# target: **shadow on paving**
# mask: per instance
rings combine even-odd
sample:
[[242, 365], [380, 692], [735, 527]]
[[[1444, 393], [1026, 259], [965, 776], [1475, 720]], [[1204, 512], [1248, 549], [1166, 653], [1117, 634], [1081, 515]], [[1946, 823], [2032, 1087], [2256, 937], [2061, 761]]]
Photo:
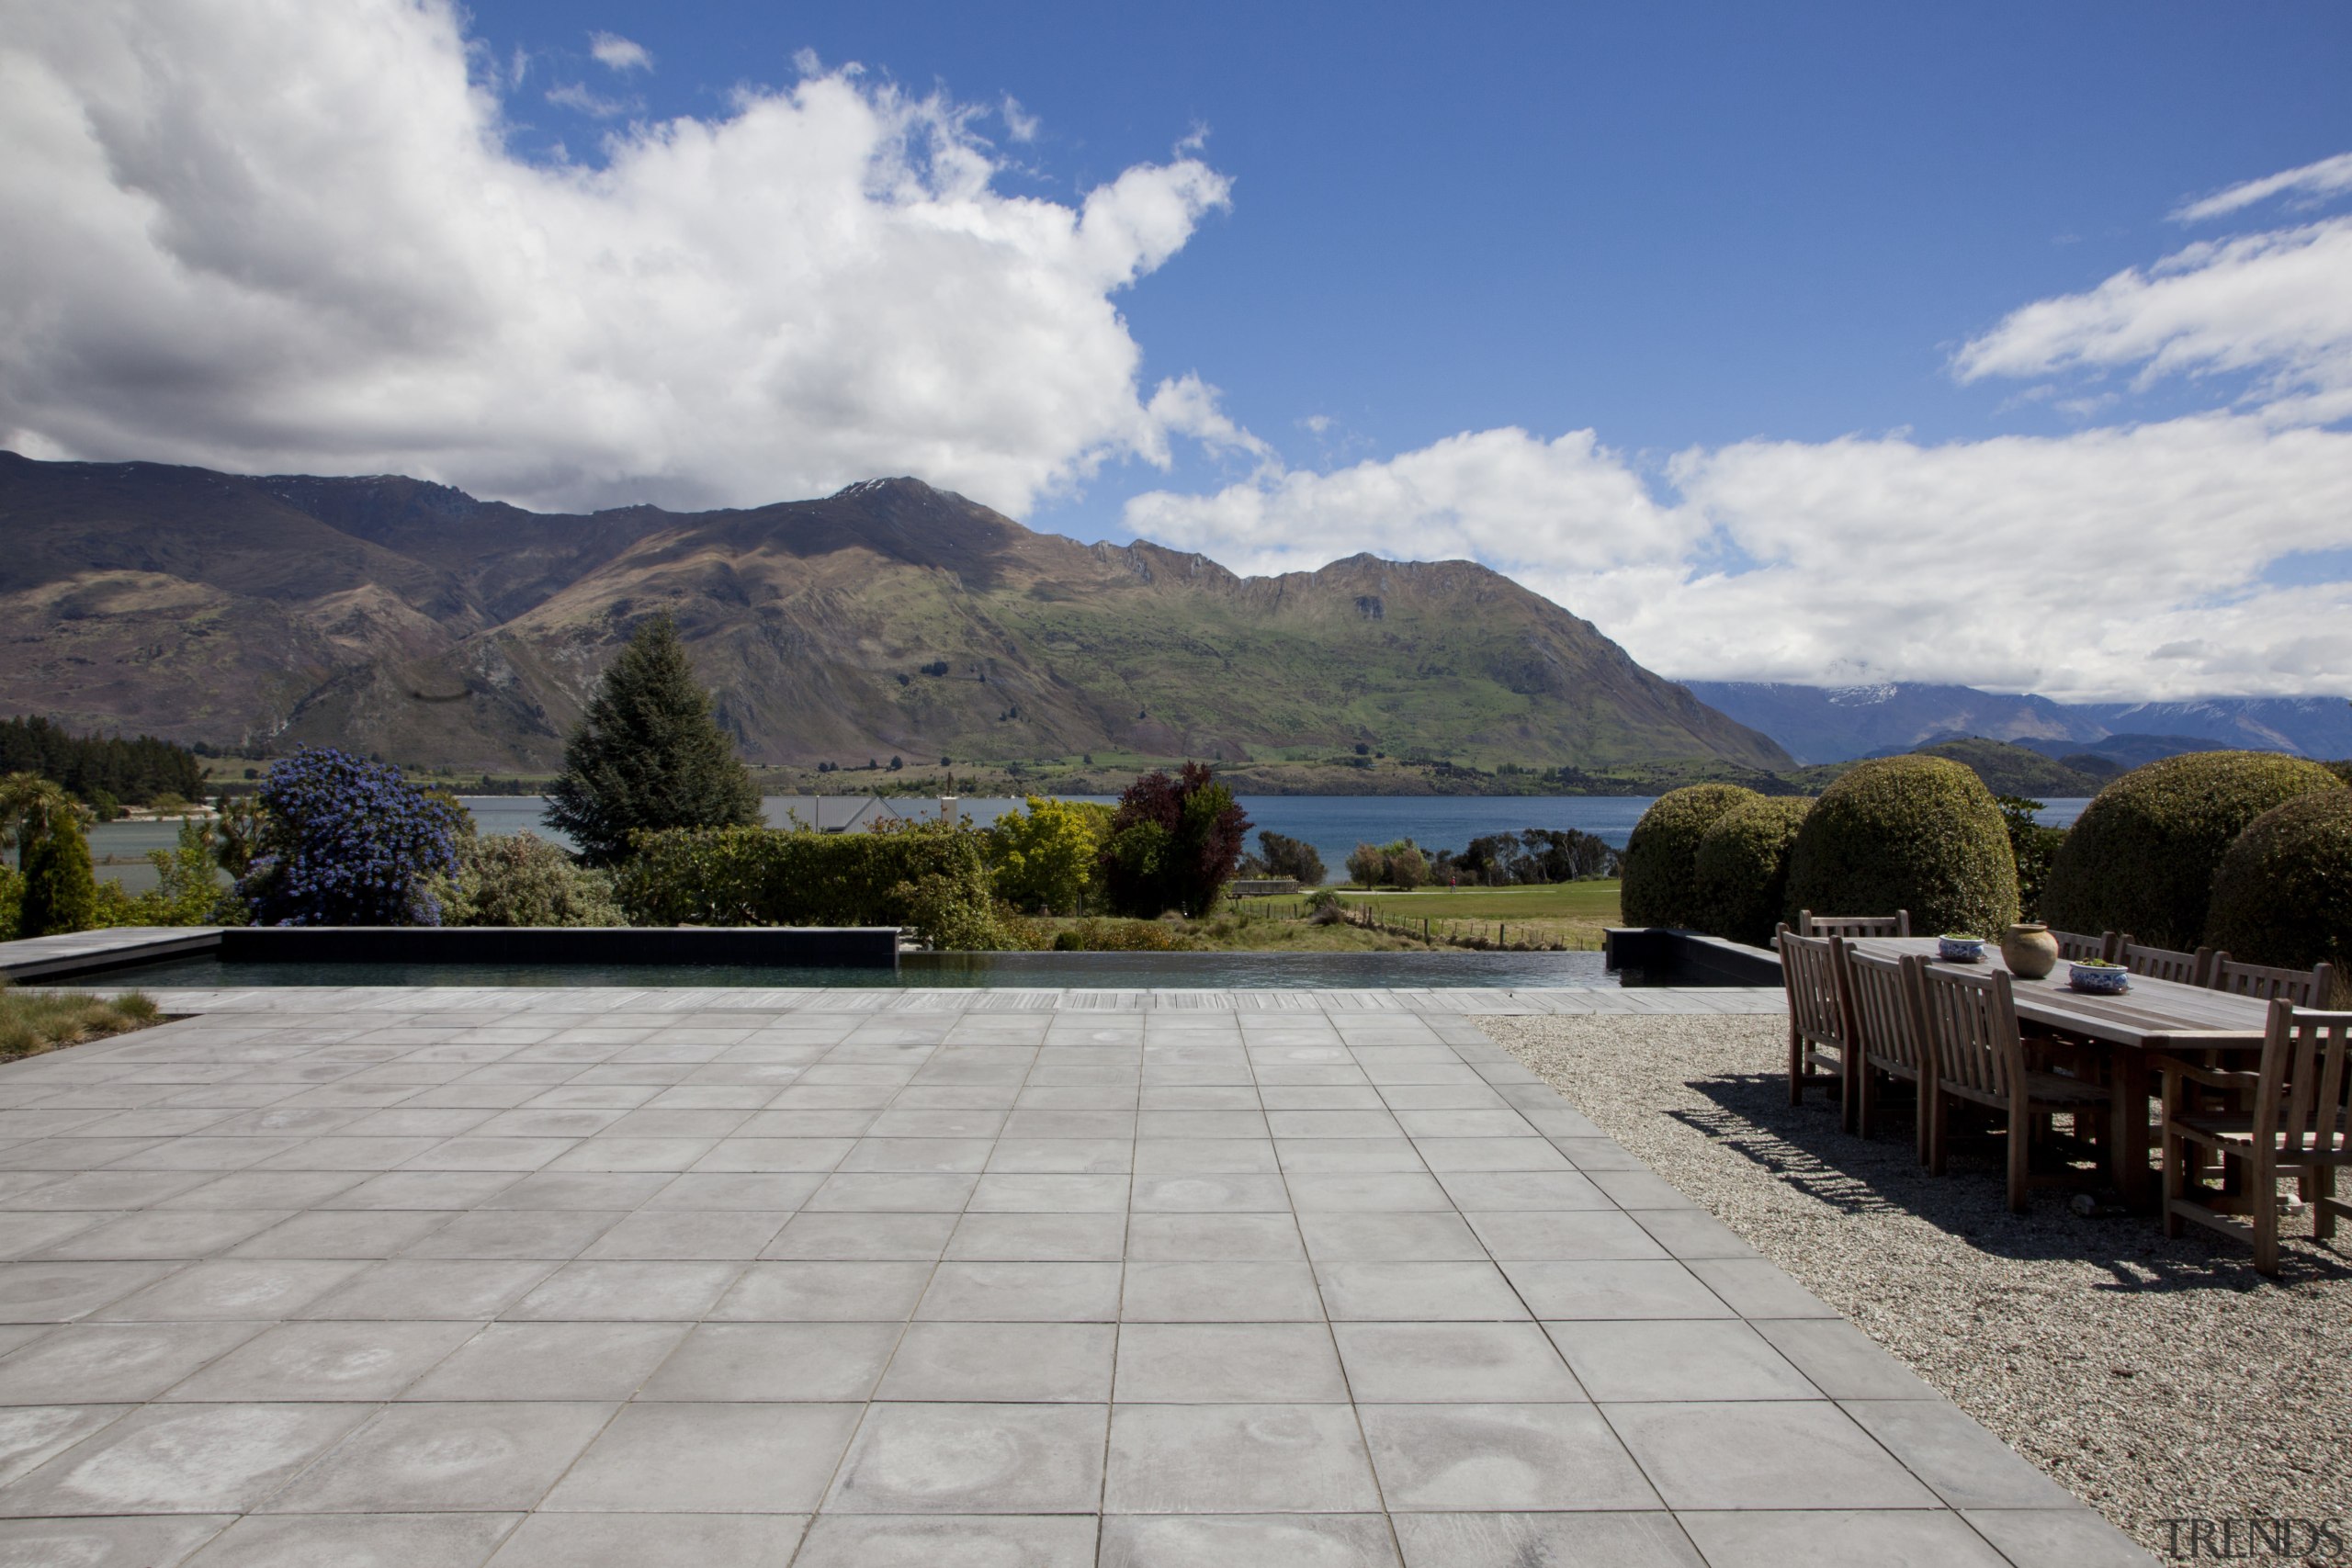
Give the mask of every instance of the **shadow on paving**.
[[[1737, 1074], [1685, 1080], [1685, 1087], [1713, 1102], [1711, 1107], [1677, 1107], [1667, 1112], [1715, 1145], [1750, 1160], [1826, 1205], [1848, 1213], [1908, 1213], [1989, 1254], [2015, 1260], [2069, 1260], [2093, 1263], [2109, 1271], [2108, 1289], [2137, 1292], [2222, 1289], [2239, 1292], [2276, 1287], [2254, 1271], [2247, 1249], [2193, 1230], [2177, 1241], [2165, 1238], [2153, 1213], [2086, 1217], [2070, 1209], [2071, 1187], [2035, 1188], [2028, 1214], [2010, 1214], [2006, 1208], [2002, 1144], [1998, 1137], [1955, 1121], [1946, 1177], [1932, 1177], [1917, 1162], [1915, 1109], [1903, 1098], [1881, 1099], [1869, 1141], [1845, 1131], [1835, 1097], [1813, 1093], [1801, 1107], [1789, 1105], [1787, 1077], [1779, 1074]], [[2308, 1220], [2289, 1219], [2278, 1285], [2352, 1280], [2352, 1228], [2340, 1226], [2334, 1244], [2319, 1244], [2308, 1235]], [[2083, 1190], [2099, 1191], [2107, 1187], [2088, 1168], [2078, 1168]]]

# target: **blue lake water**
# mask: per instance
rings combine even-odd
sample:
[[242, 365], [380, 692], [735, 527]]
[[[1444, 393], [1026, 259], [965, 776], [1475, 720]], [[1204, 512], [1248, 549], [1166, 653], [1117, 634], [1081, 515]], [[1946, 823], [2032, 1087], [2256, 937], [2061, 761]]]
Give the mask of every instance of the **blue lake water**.
[[[1302, 840], [1317, 848], [1333, 881], [1342, 879], [1345, 856], [1360, 842], [1384, 843], [1408, 837], [1430, 849], [1462, 850], [1473, 837], [1529, 828], [1583, 830], [1621, 849], [1653, 796], [1241, 796], [1252, 822], [1252, 849], [1257, 830], [1272, 830]], [[175, 843], [177, 823], [109, 823], [92, 829], [90, 839], [99, 874], [115, 877], [134, 893], [154, 886], [156, 879], [142, 852]], [[481, 833], [507, 833], [527, 829], [569, 846], [570, 840], [545, 826], [543, 796], [470, 796], [463, 797]], [[820, 821], [830, 825], [857, 809], [861, 797], [768, 796], [763, 803], [766, 819], [776, 826]], [[969, 797], [958, 802], [963, 815], [982, 825], [1023, 803], [1015, 798]], [[2050, 801], [2039, 818], [2048, 826], [2070, 827], [2088, 801], [2067, 799]], [[936, 801], [901, 797], [881, 802], [880, 808], [903, 816], [935, 816]]]
[[[1585, 830], [1621, 849], [1654, 796], [1340, 796], [1277, 795], [1239, 797], [1252, 822], [1251, 848], [1260, 830], [1271, 830], [1301, 840], [1316, 847], [1332, 881], [1344, 879], [1344, 859], [1359, 842], [1384, 843], [1408, 837], [1427, 848], [1461, 850], [1475, 837], [1531, 828]], [[465, 797], [481, 832], [511, 832], [526, 829], [560, 840], [542, 821], [544, 801], [537, 796]], [[812, 797], [770, 796], [763, 803], [766, 818], [775, 825], [815, 820], [819, 807]], [[973, 797], [958, 801], [962, 814], [983, 825], [1023, 804], [1015, 798]], [[2039, 818], [2049, 826], [2070, 826], [2087, 800], [2050, 801]], [[935, 801], [901, 798], [882, 803], [899, 816], [933, 816], [938, 808]], [[842, 797], [830, 797], [823, 808], [827, 824], [854, 807]], [[1077, 797], [1111, 803], [1111, 796]]]

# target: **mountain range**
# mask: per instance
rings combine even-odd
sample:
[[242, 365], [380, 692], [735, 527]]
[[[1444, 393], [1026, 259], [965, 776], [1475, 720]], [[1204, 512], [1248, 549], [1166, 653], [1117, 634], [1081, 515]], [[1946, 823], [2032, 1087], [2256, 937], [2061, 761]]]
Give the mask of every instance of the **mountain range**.
[[723, 724], [752, 761], [807, 765], [904, 753], [910, 761], [1123, 755], [1263, 761], [1374, 752], [1476, 766], [1603, 770], [1672, 761], [1770, 771], [1792, 765], [1780, 744], [1641, 667], [1589, 623], [1490, 570], [1469, 562], [1399, 563], [1361, 554], [1310, 573], [1245, 579], [1205, 558], [1145, 543], [1081, 545], [907, 478], [865, 481], [825, 499], [687, 514], [642, 506], [576, 515], [533, 513], [411, 478], [243, 477], [182, 466], [45, 462], [0, 452], [0, 613], [13, 653], [0, 664], [0, 708], [107, 731], [142, 731], [249, 754], [333, 742], [413, 765], [524, 772], [551, 767], [604, 664], [649, 614], [673, 614]]
[[1745, 682], [1686, 682], [1700, 700], [1774, 738], [1804, 764], [1832, 762], [1902, 751], [1941, 740], [1970, 736], [2008, 741], [2055, 758], [2089, 754], [2127, 768], [2180, 751], [2224, 748], [2276, 750], [2324, 759], [2352, 757], [2352, 703], [2340, 697], [2213, 698], [2168, 702], [2063, 704], [2038, 695], [1993, 694], [1967, 686], [1917, 682], [1836, 687]]

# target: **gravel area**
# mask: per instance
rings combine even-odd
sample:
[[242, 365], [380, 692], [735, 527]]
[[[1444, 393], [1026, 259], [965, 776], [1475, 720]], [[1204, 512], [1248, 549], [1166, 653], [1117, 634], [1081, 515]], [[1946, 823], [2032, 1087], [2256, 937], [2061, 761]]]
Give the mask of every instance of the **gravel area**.
[[2290, 1219], [2279, 1283], [2255, 1274], [2246, 1248], [2194, 1235], [2167, 1242], [2153, 1217], [2086, 1218], [2072, 1212], [2064, 1190], [2037, 1189], [2028, 1215], [2007, 1213], [2000, 1172], [1986, 1152], [1955, 1149], [1949, 1177], [1931, 1179], [1914, 1161], [1908, 1108], [1891, 1111], [1883, 1136], [1866, 1143], [1841, 1131], [1835, 1101], [1812, 1094], [1802, 1110], [1787, 1105], [1784, 1023], [1777, 1017], [1483, 1018], [1480, 1024], [1612, 1137], [1840, 1311], [1929, 1382], [2160, 1557], [2171, 1544], [2164, 1518], [2352, 1517], [2352, 1232], [2341, 1226], [2331, 1247], [2312, 1241], [2307, 1220]]

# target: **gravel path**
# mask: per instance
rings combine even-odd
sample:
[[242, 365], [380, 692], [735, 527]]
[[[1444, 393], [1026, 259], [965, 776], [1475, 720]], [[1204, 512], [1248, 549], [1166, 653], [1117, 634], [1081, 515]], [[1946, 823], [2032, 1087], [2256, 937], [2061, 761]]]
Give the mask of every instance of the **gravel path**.
[[2193, 1235], [2169, 1243], [2150, 1217], [2086, 1218], [2072, 1213], [2064, 1190], [2036, 1190], [2030, 1214], [2007, 1213], [1999, 1169], [1985, 1156], [1956, 1148], [1950, 1177], [1931, 1179], [1914, 1162], [1908, 1109], [1893, 1111], [1884, 1135], [1867, 1144], [1840, 1131], [1835, 1104], [1815, 1094], [1802, 1110], [1786, 1104], [1784, 1023], [1774, 1017], [1507, 1018], [1481, 1019], [1482, 1026], [1613, 1137], [1816, 1292], [1976, 1418], [2161, 1557], [2171, 1544], [2164, 1518], [2352, 1518], [2352, 1235], [2340, 1227], [2332, 1250], [2311, 1241], [2307, 1221], [2290, 1221], [2280, 1283], [2261, 1280], [2245, 1248]]

